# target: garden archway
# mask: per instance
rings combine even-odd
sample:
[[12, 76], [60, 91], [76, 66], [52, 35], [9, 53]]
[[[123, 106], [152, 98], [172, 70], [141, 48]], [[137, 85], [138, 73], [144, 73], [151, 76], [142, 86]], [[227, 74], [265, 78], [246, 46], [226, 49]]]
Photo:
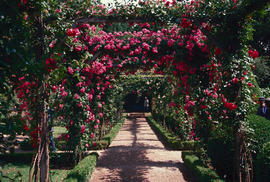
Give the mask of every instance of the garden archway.
[[[163, 4], [156, 8], [154, 4], [142, 3], [143, 10], [152, 15], [149, 10], [154, 6], [159, 13], [170, 12], [169, 16], [145, 16], [154, 22], [169, 21], [162, 30], [155, 30], [160, 26], [154, 23], [152, 31], [149, 23], [134, 25], [132, 23], [133, 28], [139, 30], [132, 32], [121, 32], [107, 33], [98, 27], [86, 23], [99, 23], [111, 21], [111, 17], [116, 21], [127, 21], [124, 15], [135, 16], [126, 12], [124, 8], [119, 10], [122, 15], [97, 18], [83, 18], [77, 19], [73, 27], [67, 30], [67, 37], [63, 41], [67, 47], [60, 43], [51, 46], [63, 46], [64, 54], [55, 53], [45, 61], [47, 70], [44, 79], [49, 85], [49, 89], [44, 82], [42, 88], [48, 92], [55, 93], [45, 98], [46, 102], [51, 96], [58, 99], [49, 107], [54, 107], [62, 112], [73, 110], [65, 119], [71, 132], [84, 134], [87, 123], [92, 123], [87, 131], [91, 132], [99, 124], [104, 112], [103, 107], [105, 103], [102, 99], [107, 91], [114, 88], [111, 85], [120, 72], [130, 72], [126, 69], [132, 70], [137, 67], [156, 67], [156, 72], [169, 75], [169, 80], [176, 85], [175, 95], [185, 95], [183, 107], [189, 115], [207, 116], [211, 112], [211, 122], [219, 118], [220, 113], [215, 114], [211, 106], [225, 110], [230, 117], [236, 117], [235, 121], [242, 121], [245, 115], [235, 112], [246, 107], [237, 104], [244, 100], [242, 88], [250, 82], [247, 81], [235, 86], [237, 93], [228, 93], [228, 89], [221, 87], [227, 82], [236, 84], [240, 83], [242, 75], [246, 75], [248, 66], [243, 63], [245, 58], [240, 51], [241, 40], [236, 39], [236, 43], [231, 40], [222, 45], [211, 34], [213, 29], [212, 25], [217, 28], [215, 21], [225, 20], [224, 26], [227, 33], [235, 33], [234, 27], [238, 27], [238, 22], [243, 22], [250, 9], [243, 11], [234, 10], [231, 16], [217, 16], [211, 19], [199, 19], [192, 17], [197, 13], [191, 10], [211, 6], [199, 1], [193, 1], [185, 5], [181, 4], [174, 9], [176, 1]], [[48, 134], [48, 115], [44, 112], [43, 119], [35, 131], [42, 138], [39, 147], [39, 152], [48, 150]], [[29, 85], [26, 78], [19, 80], [17, 93], [28, 95], [26, 91]], [[48, 156], [39, 153], [36, 161], [48, 160]], [[235, 122], [237, 140], [241, 138], [237, 130], [241, 127], [240, 122]], [[236, 64], [236, 68], [232, 74], [228, 74], [228, 70]], [[232, 28], [228, 19], [234, 19], [236, 14], [240, 16], [233, 21]], [[240, 177], [240, 170], [237, 166], [235, 179]], [[237, 157], [236, 164], [240, 163], [240, 153], [235, 152]], [[142, 22], [142, 18], [134, 18], [133, 22]], [[238, 55], [243, 62], [234, 59], [234, 54]], [[81, 115], [79, 120], [73, 120], [75, 115]], [[180, 103], [172, 103], [172, 107], [177, 107]], [[231, 1], [229, 8], [236, 6]], [[25, 105], [31, 105], [26, 98]], [[259, 9], [263, 3], [254, 7]], [[173, 16], [176, 11], [182, 12]], [[254, 5], [253, 0], [248, 6]], [[113, 14], [118, 11], [113, 11], [108, 14]], [[226, 63], [226, 68], [221, 64]], [[242, 144], [240, 139], [237, 143]], [[247, 7], [243, 5], [242, 10]], [[99, 7], [102, 13], [103, 8]], [[217, 36], [221, 33], [217, 31]], [[237, 33], [233, 38], [241, 33]], [[128, 21], [132, 21], [129, 17]]]

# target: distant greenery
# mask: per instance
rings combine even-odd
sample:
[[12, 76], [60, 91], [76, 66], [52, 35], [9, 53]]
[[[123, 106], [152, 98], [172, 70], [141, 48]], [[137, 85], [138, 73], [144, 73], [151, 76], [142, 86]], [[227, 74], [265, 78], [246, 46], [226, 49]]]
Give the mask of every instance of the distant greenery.
[[55, 126], [57, 127], [53, 127], [53, 131], [54, 129], [53, 134], [54, 138], [56, 138], [62, 134], [63, 133], [67, 133], [67, 129], [65, 127]]
[[270, 5], [267, 6], [259, 11], [254, 12], [250, 17], [251, 17], [251, 21], [253, 26], [254, 31], [253, 36], [253, 40], [250, 42], [253, 47], [257, 49], [260, 53], [260, 55], [269, 56], [270, 56], [270, 31], [269, 33], [270, 27], [270, 13], [269, 9]]
[[254, 71], [253, 71], [256, 76], [256, 79], [258, 83], [261, 88], [265, 88], [270, 87], [270, 57], [260, 57], [255, 63], [255, 67]]
[[270, 10], [269, 12], [270, 5], [269, 5], [264, 8], [251, 14], [250, 19], [251, 19], [251, 23], [253, 27], [253, 38], [254, 39], [250, 40], [250, 45], [254, 48], [258, 50], [261, 57], [256, 60], [255, 63], [255, 68], [254, 72], [257, 77], [256, 78], [261, 88], [265, 88], [270, 87], [270, 30], [269, 32], [270, 26]]

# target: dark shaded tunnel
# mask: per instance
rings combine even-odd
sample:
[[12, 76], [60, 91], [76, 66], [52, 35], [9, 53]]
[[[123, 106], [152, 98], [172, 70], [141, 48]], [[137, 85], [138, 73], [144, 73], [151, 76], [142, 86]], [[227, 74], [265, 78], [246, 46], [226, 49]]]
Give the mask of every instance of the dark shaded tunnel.
[[[136, 93], [128, 93], [124, 99], [124, 108], [126, 111], [127, 112], [150, 112], [151, 110], [151, 98], [148, 96], [143, 95], [141, 96]], [[149, 105], [147, 109], [145, 106], [145, 102], [146, 98], [147, 98], [149, 102], [148, 106]]]

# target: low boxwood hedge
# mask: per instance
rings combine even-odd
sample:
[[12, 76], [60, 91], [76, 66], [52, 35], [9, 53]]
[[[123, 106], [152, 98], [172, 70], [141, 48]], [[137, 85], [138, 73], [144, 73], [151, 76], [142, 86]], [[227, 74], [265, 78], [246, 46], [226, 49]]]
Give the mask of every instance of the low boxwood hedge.
[[119, 131], [122, 127], [125, 120], [125, 118], [124, 118], [114, 126], [111, 129], [97, 144], [97, 146], [93, 149], [104, 149], [108, 148], [114, 138], [115, 138]]
[[91, 153], [91, 154], [87, 156], [82, 160], [71, 170], [69, 172], [65, 180], [63, 181], [72, 182], [83, 182], [88, 181], [91, 176], [92, 173], [96, 165], [98, 157], [98, 154], [96, 153]]
[[183, 151], [182, 154], [182, 158], [184, 162], [194, 173], [198, 181], [203, 182], [225, 182], [224, 180], [220, 179], [220, 178], [215, 171], [205, 166], [194, 153], [190, 152]]
[[159, 124], [150, 116], [146, 118], [148, 122], [152, 128], [161, 139], [167, 147], [177, 150], [196, 150], [199, 148], [200, 144], [199, 142], [195, 141], [182, 141], [175, 135], [169, 132], [165, 129]]

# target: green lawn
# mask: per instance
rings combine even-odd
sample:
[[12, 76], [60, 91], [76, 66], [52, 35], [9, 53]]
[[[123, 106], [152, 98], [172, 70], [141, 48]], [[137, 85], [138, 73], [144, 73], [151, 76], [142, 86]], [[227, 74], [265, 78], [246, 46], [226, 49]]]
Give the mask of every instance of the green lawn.
[[62, 134], [62, 133], [66, 133], [67, 131], [68, 130], [64, 127], [62, 127], [56, 126], [58, 127], [53, 127], [54, 131], [53, 134], [54, 138], [56, 138]]
[[[1, 182], [20, 181], [28, 181], [29, 172], [29, 168], [30, 168], [29, 164], [23, 163], [8, 163], [3, 166], [2, 167], [2, 179], [0, 176], [0, 180]], [[69, 170], [51, 170], [50, 173], [52, 180], [53, 181], [57, 182], [64, 181], [62, 180], [66, 177]], [[4, 177], [5, 176], [7, 177]]]

